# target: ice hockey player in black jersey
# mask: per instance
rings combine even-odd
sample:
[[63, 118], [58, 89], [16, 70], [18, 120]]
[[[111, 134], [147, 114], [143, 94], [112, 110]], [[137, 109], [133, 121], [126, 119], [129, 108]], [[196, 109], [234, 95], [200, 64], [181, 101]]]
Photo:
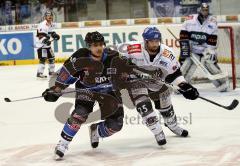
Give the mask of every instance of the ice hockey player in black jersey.
[[[114, 57], [119, 56], [118, 52], [106, 48], [104, 38], [98, 31], [86, 33], [85, 41], [89, 48], [81, 48], [74, 53], [69, 59], [65, 61], [55, 82], [55, 86], [45, 90], [42, 95], [46, 101], [53, 102], [57, 101], [61, 95], [61, 91], [68, 87], [71, 84], [75, 83], [76, 90], [81, 90], [85, 89], [86, 91], [77, 92], [75, 103], [75, 108], [71, 115], [68, 119], [63, 128], [60, 139], [55, 149], [56, 159], [60, 159], [64, 156], [69, 144], [89, 115], [93, 111], [94, 103], [97, 101], [102, 112], [108, 111], [107, 115], [102, 116], [104, 121], [91, 125], [89, 129], [90, 133], [91, 144], [93, 148], [97, 148], [100, 138], [108, 137], [121, 130], [123, 123], [123, 118], [124, 114], [121, 99], [116, 91], [113, 90], [110, 81], [111, 67], [110, 69], [111, 61]], [[100, 101], [107, 96], [108, 100], [107, 106]]]

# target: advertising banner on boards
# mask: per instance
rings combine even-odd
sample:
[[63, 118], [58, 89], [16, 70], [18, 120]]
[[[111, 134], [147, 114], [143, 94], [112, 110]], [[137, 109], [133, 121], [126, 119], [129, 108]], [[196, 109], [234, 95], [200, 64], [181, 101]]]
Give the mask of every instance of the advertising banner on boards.
[[31, 32], [27, 32], [29, 33], [10, 33], [0, 34], [0, 60], [20, 60], [33, 59], [35, 58], [34, 54], [33, 41], [33, 33]]

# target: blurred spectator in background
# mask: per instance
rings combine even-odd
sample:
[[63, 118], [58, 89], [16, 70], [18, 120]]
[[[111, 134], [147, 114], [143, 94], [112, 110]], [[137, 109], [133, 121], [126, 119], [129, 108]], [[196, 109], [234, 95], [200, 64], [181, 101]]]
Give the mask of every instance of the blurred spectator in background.
[[30, 19], [29, 18], [31, 15], [31, 7], [29, 3], [28, 4], [28, 0], [21, 0], [15, 3], [15, 24], [17, 24], [28, 23], [24, 20]]
[[204, 3], [209, 3], [212, 1], [210, 0], [150, 0], [150, 6], [153, 11], [152, 14], [153, 15], [148, 17], [174, 17], [187, 16], [191, 14], [196, 14], [198, 11], [199, 6], [200, 8], [201, 3], [206, 2]]
[[3, 25], [4, 23], [4, 18], [3, 15], [4, 17], [3, 4], [5, 3], [1, 2], [0, 3], [0, 25]]
[[[44, 13], [48, 10], [53, 11], [55, 20], [54, 22], [70, 22], [86, 20], [112, 19], [123, 18], [151, 17], [169, 17], [186, 16], [192, 14], [196, 14], [200, 4], [204, 2], [211, 3], [212, 0], [151, 0], [147, 1], [143, 0], [139, 1], [129, 0], [123, 0], [121, 1], [117, 0], [113, 1], [109, 0], [46, 0], [8, 0], [1, 2], [0, 13], [1, 18], [0, 21], [0, 25], [23, 24], [29, 23], [27, 24], [39, 23], [43, 18]], [[127, 6], [123, 7], [119, 6], [119, 4], [123, 4]], [[145, 8], [150, 5], [149, 9]]]
[[12, 2], [10, 1], [5, 1], [4, 5], [3, 6], [3, 10], [2, 8], [3, 12], [3, 20], [5, 23], [10, 25], [14, 23], [13, 16], [12, 15], [12, 11], [11, 6], [12, 8]]
[[[48, 10], [53, 10], [54, 8], [56, 12], [55, 16], [62, 15], [64, 14], [63, 10], [64, 0], [8, 0], [6, 1], [0, 1], [0, 25], [24, 24], [29, 24], [38, 23], [43, 20], [44, 13]], [[62, 18], [64, 18], [63, 15]]]

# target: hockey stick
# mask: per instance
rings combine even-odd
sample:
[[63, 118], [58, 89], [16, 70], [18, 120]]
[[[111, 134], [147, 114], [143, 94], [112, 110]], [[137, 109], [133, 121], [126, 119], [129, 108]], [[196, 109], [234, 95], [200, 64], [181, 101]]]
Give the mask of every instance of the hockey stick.
[[[77, 89], [75, 90], [62, 92], [61, 95], [72, 93], [79, 92], [86, 92], [88, 90], [98, 90], [111, 87], [113, 86], [110, 84], [105, 84], [101, 86], [102, 87], [98, 86], [93, 87], [82, 89]], [[33, 97], [25, 98], [15, 100], [11, 100], [11, 99], [7, 97], [5, 98], [4, 99], [5, 102], [14, 102], [23, 101], [35, 99], [41, 98], [44, 96], [37, 96]]]
[[[192, 53], [192, 56], [190, 56], [191, 59], [197, 67], [199, 67], [203, 73], [204, 74], [206, 75], [209, 80], [215, 80], [229, 77], [227, 75], [223, 73], [212, 75], [203, 65], [196, 57], [195, 54]], [[178, 41], [180, 40], [173, 34], [173, 33], [169, 28], [166, 28], [169, 33]]]
[[[101, 120], [103, 120], [108, 117], [115, 113], [122, 105], [121, 100], [118, 99], [117, 96], [110, 95], [112, 94], [98, 92], [98, 90], [103, 90], [107, 88], [112, 88], [112, 84], [101, 84], [103, 85], [82, 89], [78, 89], [70, 91], [62, 92], [61, 95], [67, 94], [70, 93], [86, 93], [92, 100], [96, 101], [101, 104], [100, 109]], [[28, 100], [39, 98], [41, 98], [44, 96], [35, 96], [37, 97], [25, 98], [26, 99], [11, 100], [8, 98], [3, 99], [7, 102], [14, 102]], [[97, 120], [99, 120], [98, 118]], [[89, 91], [90, 90], [92, 91]]]
[[[14, 100], [9, 99], [11, 98], [4, 98], [4, 101], [7, 102], [14, 102], [23, 101], [35, 99], [41, 98], [44, 96], [36, 96], [34, 97], [25, 98]], [[73, 91], [63, 92], [60, 94], [64, 95], [65, 94], [77, 92], [77, 90], [75, 90]]]
[[35, 99], [44, 97], [42, 96], [38, 96], [34, 97], [24, 98], [22, 99], [12, 100], [9, 98], [4, 98], [4, 101], [7, 102], [15, 102], [22, 101]]
[[179, 41], [179, 40], [169, 28], [166, 28], [169, 33], [178, 41]]
[[206, 75], [209, 80], [215, 80], [225, 78], [228, 76], [223, 73], [221, 73], [213, 75], [209, 72], [197, 58], [195, 55], [195, 54], [192, 53], [192, 56], [190, 57], [193, 62], [194, 62], [196, 66], [200, 68], [202, 72]]
[[169, 33], [178, 41], [179, 41], [179, 40], [169, 28], [166, 28]]
[[[232, 110], [238, 106], [239, 102], [237, 99], [234, 99], [231, 103], [230, 105], [226, 106], [223, 105], [211, 100], [206, 98], [199, 95], [198, 98], [199, 98], [210, 103], [223, 108], [228, 110]], [[166, 85], [167, 87], [172, 88], [178, 91], [180, 89], [172, 84], [166, 82], [162, 80], [157, 80], [153, 78], [152, 77], [152, 76], [139, 70], [135, 69], [133, 69], [134, 72], [138, 74], [143, 74], [147, 79], [151, 79], [157, 81], [157, 83]]]
[[[36, 44], [32, 44], [34, 45], [30, 45], [34, 48], [36, 48], [40, 49], [44, 47], [45, 45], [44, 43], [43, 46], [39, 47], [36, 46]], [[53, 39], [49, 41], [51, 42], [51, 43], [55, 40]]]
[[199, 98], [206, 101], [218, 106], [228, 110], [232, 110], [237, 107], [237, 106], [239, 103], [239, 101], [235, 99], [232, 101], [230, 105], [226, 106], [220, 104], [208, 99], [201, 96], [197, 97]]

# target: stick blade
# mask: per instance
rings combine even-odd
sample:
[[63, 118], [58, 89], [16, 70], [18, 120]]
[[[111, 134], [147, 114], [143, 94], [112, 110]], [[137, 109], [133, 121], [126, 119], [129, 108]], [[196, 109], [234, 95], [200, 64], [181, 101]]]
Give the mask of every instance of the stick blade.
[[12, 101], [8, 98], [4, 98], [4, 101], [6, 102], [10, 102]]
[[234, 99], [232, 103], [230, 103], [232, 104], [227, 107], [228, 110], [232, 110], [238, 106], [239, 102], [238, 100]]

